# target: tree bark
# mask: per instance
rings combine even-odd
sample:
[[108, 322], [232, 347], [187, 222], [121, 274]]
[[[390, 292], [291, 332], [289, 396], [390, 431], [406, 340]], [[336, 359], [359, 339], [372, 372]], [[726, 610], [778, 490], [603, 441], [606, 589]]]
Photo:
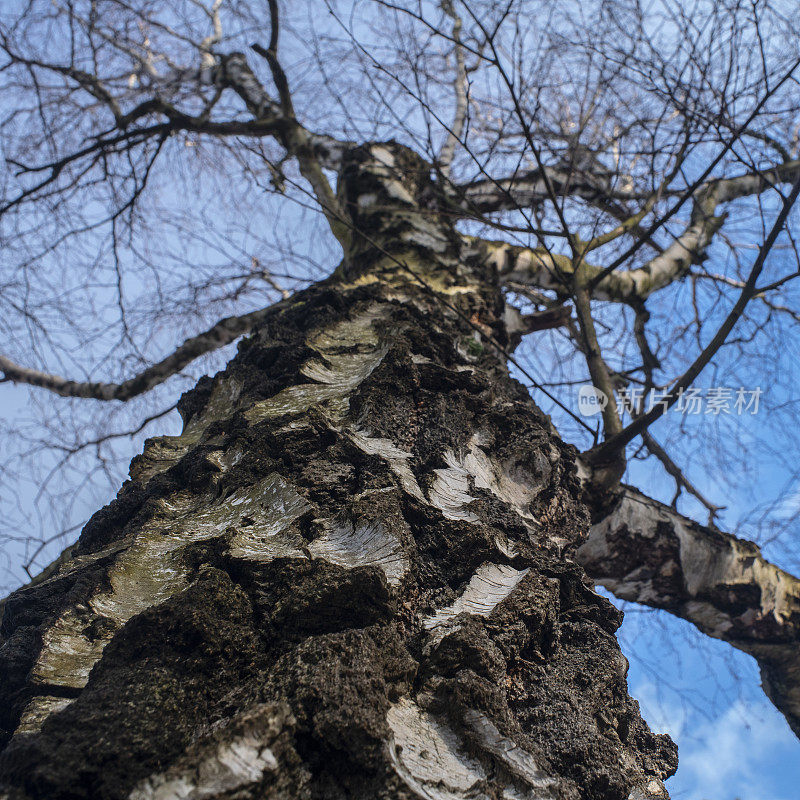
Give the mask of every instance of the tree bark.
[[576, 556], [593, 580], [621, 599], [663, 609], [694, 624], [702, 633], [722, 640], [755, 658], [759, 665], [764, 692], [784, 716], [794, 733], [800, 737], [800, 580], [767, 561], [754, 543], [697, 523], [626, 485], [598, 516], [586, 541], [581, 545]]
[[183, 434], [149, 440], [115, 501], [91, 519], [77, 545], [51, 574], [6, 601], [0, 652], [0, 721], [6, 744], [0, 760], [0, 798], [29, 798], [369, 798], [635, 800], [667, 797], [662, 782], [676, 767], [675, 747], [667, 737], [651, 734], [626, 688], [627, 663], [614, 637], [622, 615], [594, 592], [574, 557], [590, 526], [575, 469], [575, 450], [561, 441], [489, 341], [507, 341], [498, 274], [487, 254], [430, 209], [430, 168], [408, 150], [392, 143], [354, 148], [345, 154], [338, 197], [359, 232], [334, 276], [273, 309], [223, 372], [201, 383], [181, 399]]

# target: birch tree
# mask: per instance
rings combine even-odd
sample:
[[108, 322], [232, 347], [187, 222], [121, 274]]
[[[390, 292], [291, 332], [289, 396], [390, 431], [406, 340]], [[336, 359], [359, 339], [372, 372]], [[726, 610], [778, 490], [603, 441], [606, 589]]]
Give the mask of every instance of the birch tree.
[[[800, 185], [797, 32], [790, 8], [779, 3], [679, 3], [455, 2], [264, 3], [28, 0], [1, 11], [4, 176], [0, 204], [4, 258], [2, 379], [47, 398], [59, 428], [63, 409], [125, 409], [115, 423], [155, 433], [161, 412], [136, 403], [150, 394], [177, 404], [183, 432], [149, 437], [113, 503], [97, 512], [61, 556], [5, 600], [0, 635], [0, 798], [572, 798], [656, 800], [677, 763], [673, 742], [649, 731], [626, 687], [627, 663], [614, 636], [622, 617], [593, 587], [675, 614], [757, 659], [766, 695], [800, 734], [798, 579], [767, 561], [755, 544], [720, 526], [720, 503], [707, 497], [681, 456], [679, 429], [670, 416], [698, 380], [740, 355], [769, 363], [776, 328], [788, 342], [799, 314], [792, 216]], [[644, 456], [657, 462], [677, 487], [672, 506], [625, 482], [631, 460]], [[289, 220], [327, 260], [313, 276], [282, 236]], [[235, 343], [235, 356], [176, 400], [191, 371]], [[95, 433], [85, 420], [73, 448], [102, 450], [124, 427]], [[584, 382], [603, 407], [598, 418], [577, 414], [575, 384]], [[678, 511], [681, 495], [708, 512], [702, 523]], [[622, 406], [633, 389], [658, 403]]]

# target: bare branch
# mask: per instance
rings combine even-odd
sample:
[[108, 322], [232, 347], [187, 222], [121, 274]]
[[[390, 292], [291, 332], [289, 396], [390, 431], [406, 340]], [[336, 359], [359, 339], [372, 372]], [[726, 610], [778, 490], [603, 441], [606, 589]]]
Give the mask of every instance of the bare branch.
[[106, 401], [113, 400], [126, 401], [150, 390], [178, 373], [190, 363], [199, 357], [229, 344], [258, 325], [275, 308], [273, 306], [243, 315], [224, 318], [206, 331], [188, 339], [170, 355], [131, 378], [119, 383], [85, 382], [75, 381], [56, 375], [21, 366], [0, 354], [0, 370], [3, 374], [2, 382], [11, 382], [41, 387], [64, 397], [88, 398]]
[[634, 421], [618, 434], [595, 448], [586, 455], [588, 462], [595, 464], [600, 464], [610, 460], [634, 438], [647, 428], [678, 400], [680, 390], [688, 388], [714, 356], [742, 315], [747, 305], [757, 291], [757, 282], [767, 257], [784, 226], [791, 210], [800, 194], [800, 174], [798, 174], [791, 192], [783, 200], [782, 207], [754, 262], [747, 280], [735, 304], [712, 339], [682, 376], [671, 385], [668, 399]]
[[576, 170], [565, 166], [547, 166], [507, 178], [481, 179], [458, 187], [464, 199], [464, 209], [475, 212], [487, 213], [533, 207], [549, 199], [547, 185], [548, 181], [557, 195], [579, 198], [590, 201], [600, 198], [619, 201], [644, 200], [647, 195], [630, 189], [612, 187], [610, 180], [612, 173], [595, 165], [595, 171]]
[[463, 47], [461, 43], [462, 19], [454, 9], [452, 0], [443, 0], [442, 7], [446, 14], [453, 19], [452, 37], [454, 42], [454, 55], [456, 63], [456, 76], [453, 84], [456, 98], [456, 109], [453, 122], [448, 132], [447, 138], [440, 152], [438, 161], [440, 170], [445, 177], [449, 177], [451, 165], [457, 146], [460, 142], [464, 131], [468, 109], [468, 80]]
[[[318, 156], [318, 141], [296, 120], [287, 79], [277, 57], [278, 25], [277, 3], [270, 2], [272, 24], [270, 50], [256, 44], [251, 47], [268, 61], [281, 99], [279, 114], [278, 138], [287, 151], [297, 158], [301, 174], [310, 184], [334, 235], [345, 247], [349, 239], [349, 231], [342, 221], [346, 216], [322, 168], [327, 164]], [[225, 77], [246, 103], [256, 118], [266, 113], [277, 114], [275, 105], [253, 73], [243, 54], [238, 53], [227, 58], [225, 64]]]
[[676, 493], [672, 503], [674, 508], [682, 489], [686, 491], [698, 500], [708, 510], [708, 524], [712, 525], [719, 512], [726, 507], [717, 505], [708, 500], [702, 492], [686, 477], [684, 473], [652, 435], [649, 431], [643, 431], [642, 438], [647, 450], [661, 462], [665, 470], [673, 479], [676, 485]]
[[221, 41], [223, 32], [219, 10], [222, 4], [223, 0], [214, 0], [211, 8], [209, 12], [210, 19], [212, 24], [213, 32], [207, 36], [200, 42], [199, 47], [201, 54], [201, 60], [203, 68], [210, 69], [214, 67], [216, 60], [212, 51], [213, 46]]

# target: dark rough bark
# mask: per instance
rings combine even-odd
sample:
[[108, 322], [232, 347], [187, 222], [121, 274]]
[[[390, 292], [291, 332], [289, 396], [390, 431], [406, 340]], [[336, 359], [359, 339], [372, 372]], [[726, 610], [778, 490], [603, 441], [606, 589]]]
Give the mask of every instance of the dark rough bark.
[[0, 722], [6, 742], [0, 766], [0, 797], [25, 798], [502, 798], [617, 800], [667, 797], [661, 782], [677, 765], [674, 744], [648, 730], [626, 688], [626, 662], [614, 637], [621, 615], [593, 591], [573, 557], [589, 526], [575, 471], [575, 457], [475, 328], [503, 342], [503, 299], [485, 258], [433, 213], [429, 171], [412, 153], [391, 144], [354, 149], [345, 162], [339, 193], [366, 237], [358, 237], [336, 275], [275, 308], [226, 369], [182, 398], [184, 433], [149, 441], [117, 499], [89, 522], [70, 558], [51, 576], [6, 601], [0, 653]]

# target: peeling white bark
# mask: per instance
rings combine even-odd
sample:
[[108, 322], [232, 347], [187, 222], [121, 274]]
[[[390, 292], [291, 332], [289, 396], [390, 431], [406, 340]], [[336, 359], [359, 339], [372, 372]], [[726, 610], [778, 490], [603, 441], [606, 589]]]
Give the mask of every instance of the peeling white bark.
[[[254, 559], [268, 560], [287, 555], [303, 557], [304, 540], [298, 535], [289, 538], [283, 531], [312, 507], [274, 472], [258, 484], [215, 503], [206, 498], [187, 495], [162, 502], [162, 512], [147, 523], [121, 548], [109, 575], [109, 588], [94, 595], [87, 606], [69, 609], [46, 633], [41, 653], [32, 671], [32, 679], [43, 687], [83, 688], [94, 665], [116, 630], [135, 615], [164, 601], [186, 587], [188, 571], [181, 561], [181, 552], [190, 544], [225, 534], [232, 534], [231, 553]], [[44, 694], [31, 701], [28, 712], [31, 726], [44, 720], [51, 699]], [[93, 624], [101, 621], [100, 634]], [[77, 568], [81, 560], [71, 566]]]
[[483, 713], [474, 710], [466, 712], [465, 721], [482, 745], [485, 750], [503, 763], [508, 770], [538, 792], [539, 797], [552, 797], [551, 791], [557, 782], [539, 769], [532, 755], [509, 739], [503, 736], [494, 724]]
[[470, 473], [451, 450], [444, 454], [444, 459], [448, 466], [434, 470], [435, 480], [429, 492], [429, 501], [441, 511], [446, 518], [453, 520], [463, 520], [469, 522], [478, 522], [478, 517], [466, 508], [474, 499], [469, 493], [469, 483]]
[[375, 161], [367, 167], [371, 173], [379, 178], [382, 186], [390, 197], [404, 204], [413, 206], [416, 201], [400, 179], [402, 174], [398, 171], [393, 153], [385, 147], [377, 145], [370, 149]]
[[481, 763], [468, 755], [457, 735], [449, 727], [421, 709], [411, 699], [405, 698], [388, 710], [387, 721], [393, 735], [393, 741], [389, 743], [390, 757], [398, 775], [418, 796], [430, 800], [462, 800], [466, 797], [483, 798], [487, 797], [480, 787], [487, 777]]
[[368, 524], [338, 523], [331, 523], [323, 535], [312, 542], [308, 547], [310, 553], [331, 563], [350, 568], [358, 566], [378, 566], [383, 570], [390, 585], [398, 585], [408, 569], [409, 564], [400, 541], [390, 533], [382, 522], [375, 521]]
[[669, 800], [669, 795], [663, 783], [656, 779], [652, 779], [643, 786], [634, 788], [628, 797], [628, 800]]
[[461, 595], [450, 605], [423, 619], [422, 623], [425, 628], [432, 629], [449, 621], [459, 614], [464, 613], [487, 616], [503, 601], [507, 598], [525, 576], [529, 570], [517, 570], [507, 565], [487, 563], [481, 566], [472, 577]]
[[225, 728], [206, 742], [202, 741], [192, 747], [188, 753], [164, 773], [151, 776], [134, 788], [127, 800], [204, 800], [254, 784], [279, 769], [279, 762], [270, 746], [291, 718], [287, 710], [273, 705], [260, 705], [241, 717], [228, 722]]
[[[147, 440], [142, 456], [133, 462], [130, 473], [132, 479], [145, 483], [152, 477], [165, 471], [178, 462], [193, 447], [202, 439], [205, 432], [212, 423], [230, 415], [235, 407], [241, 391], [241, 386], [236, 380], [224, 380], [218, 382], [214, 387], [206, 405], [200, 413], [190, 418], [178, 436], [161, 436]], [[216, 457], [220, 460], [218, 466], [222, 469], [233, 465], [236, 453], [221, 453]]]
[[274, 771], [278, 765], [273, 752], [252, 736], [243, 736], [219, 748], [205, 760], [181, 774], [152, 778], [129, 794], [129, 800], [202, 800], [248, 785], [262, 778], [265, 772]]
[[307, 345], [321, 355], [321, 359], [310, 358], [301, 368], [301, 374], [315, 382], [287, 387], [273, 397], [255, 404], [246, 412], [245, 417], [252, 423], [290, 413], [297, 414], [306, 411], [313, 405], [326, 403], [334, 416], [341, 417], [347, 410], [349, 402], [348, 395], [380, 364], [388, 349], [377, 333], [376, 325], [386, 318], [387, 311], [386, 307], [376, 307], [360, 314], [352, 320], [345, 320], [309, 338]]
[[540, 522], [531, 514], [530, 505], [541, 490], [541, 481], [529, 471], [511, 463], [503, 464], [488, 455], [485, 449], [488, 445], [485, 434], [479, 431], [471, 438], [464, 453], [459, 455], [450, 450], [443, 455], [448, 467], [434, 470], [436, 477], [429, 494], [429, 501], [450, 519], [457, 519], [473, 522], [478, 518], [468, 510], [468, 506], [475, 498], [469, 493], [470, 481], [475, 488], [491, 492], [495, 497], [511, 506], [531, 530], [538, 530]]
[[342, 431], [354, 444], [366, 454], [375, 455], [385, 460], [398, 479], [403, 489], [418, 500], [425, 501], [425, 497], [409, 464], [412, 455], [402, 450], [389, 440], [370, 436], [367, 431], [350, 427]]
[[40, 729], [43, 722], [51, 713], [55, 713], [65, 708], [71, 703], [72, 699], [68, 698], [49, 696], [40, 696], [32, 699], [24, 710], [14, 736], [35, 733]]
[[293, 522], [312, 510], [313, 506], [277, 474], [273, 473], [264, 480], [256, 493], [239, 493], [231, 498], [231, 503], [238, 515], [239, 524], [231, 526], [235, 531], [230, 543], [230, 551], [232, 555], [253, 560], [267, 561], [280, 557], [299, 557], [306, 542], [299, 534], [288, 534], [287, 529]]
[[[499, 797], [503, 800], [551, 800], [554, 796], [551, 789], [556, 783], [537, 768], [532, 756], [506, 737], [479, 711], [467, 712], [467, 724], [475, 736], [469, 747], [445, 721], [422, 709], [412, 699], [404, 698], [389, 709], [387, 719], [393, 738], [388, 745], [393, 766], [398, 775], [417, 796], [429, 800], [488, 800]], [[501, 764], [516, 779], [503, 781], [494, 767], [495, 762]]]
[[800, 581], [764, 559], [755, 544], [700, 525], [627, 486], [611, 511], [592, 528], [586, 542], [578, 549], [578, 558], [592, 578], [619, 598], [665, 609], [695, 624], [702, 632], [725, 641], [756, 658], [761, 668], [764, 689], [795, 731], [800, 734]]
[[[434, 479], [426, 498], [410, 465], [413, 456], [387, 439], [373, 437], [366, 431], [350, 427], [339, 430], [364, 452], [381, 457], [387, 462], [404, 490], [416, 498], [440, 510], [446, 518], [474, 523], [479, 518], [467, 508], [475, 498], [470, 492], [470, 485], [491, 492], [500, 500], [511, 505], [531, 530], [538, 530], [541, 523], [530, 513], [530, 505], [542, 488], [535, 475], [512, 464], [503, 465], [490, 458], [481, 445], [486, 446], [484, 435], [479, 432], [473, 436], [463, 454], [447, 451], [443, 455], [447, 467], [433, 469]], [[513, 558], [517, 551], [508, 543], [498, 539], [498, 548], [507, 558]]]

